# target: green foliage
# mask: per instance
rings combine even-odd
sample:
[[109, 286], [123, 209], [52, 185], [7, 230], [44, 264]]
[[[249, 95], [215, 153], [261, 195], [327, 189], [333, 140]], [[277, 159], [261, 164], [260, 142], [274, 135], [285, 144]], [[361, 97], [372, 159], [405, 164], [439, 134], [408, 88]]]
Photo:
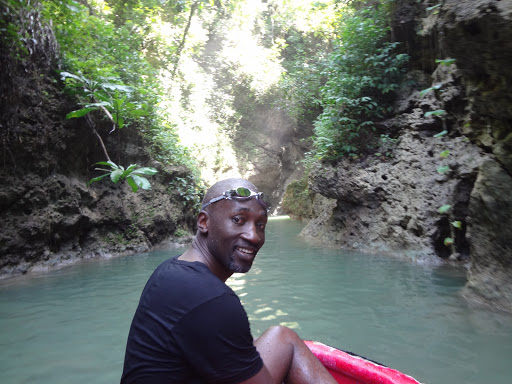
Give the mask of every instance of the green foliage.
[[335, 43], [335, 47], [329, 58], [325, 74], [327, 81], [322, 90], [322, 100], [323, 112], [315, 122], [315, 157], [319, 159], [335, 159], [347, 155], [365, 153], [375, 147], [376, 131], [374, 122], [391, 112], [390, 103], [393, 91], [398, 88], [408, 56], [398, 52], [398, 43], [388, 42], [389, 22], [388, 2], [370, 4], [351, 12], [346, 12], [340, 21], [339, 38]]
[[429, 111], [424, 114], [424, 117], [437, 116], [441, 116], [445, 114], [447, 112], [444, 110], [436, 110], [434, 111]]
[[10, 55], [11, 60], [20, 62], [24, 62], [24, 66], [28, 67], [32, 58], [37, 56], [40, 61], [40, 65], [44, 63], [48, 69], [51, 65], [53, 57], [57, 55], [57, 48], [54, 42], [53, 33], [50, 27], [43, 21], [39, 17], [41, 6], [38, 2], [34, 1], [20, 0], [0, 0], [0, 48]]
[[436, 58], [435, 63], [446, 66], [449, 66], [455, 63], [456, 59], [452, 59], [450, 58], [448, 59], [437, 59]]
[[283, 4], [272, 11], [267, 20], [267, 33], [272, 34], [275, 45], [282, 48], [282, 65], [285, 71], [282, 76], [279, 86], [284, 94], [286, 102], [285, 106], [291, 115], [299, 120], [310, 121], [317, 117], [321, 104], [321, 96], [320, 91], [326, 80], [324, 73], [327, 63], [327, 54], [330, 49], [330, 43], [334, 36], [336, 19], [338, 15], [336, 8], [336, 1], [329, 1], [319, 2], [303, 0]]
[[192, 161], [187, 150], [181, 146], [173, 127], [161, 116], [159, 104], [165, 96], [159, 76], [159, 69], [172, 63], [173, 47], [179, 36], [170, 36], [167, 42], [156, 30], [162, 24], [162, 18], [171, 17], [176, 24], [184, 21], [180, 12], [187, 12], [192, 1], [164, 2], [157, 0], [129, 0], [87, 1], [88, 8], [75, 0], [42, 0], [43, 9], [42, 14], [47, 22], [51, 21], [60, 46], [63, 68], [61, 75], [66, 84], [66, 90], [78, 96], [81, 108], [68, 114], [67, 118], [77, 118], [85, 115], [94, 110], [102, 110], [104, 115], [112, 122], [114, 127], [122, 128], [128, 125], [141, 130], [155, 156], [161, 162], [191, 166]]
[[92, 111], [100, 109], [108, 111], [107, 115], [116, 126], [123, 129], [126, 119], [133, 119], [148, 115], [149, 113], [147, 104], [136, 101], [129, 101], [134, 91], [132, 87], [121, 84], [116, 84], [109, 82], [89, 80], [82, 76], [72, 74], [68, 72], [61, 72], [62, 79], [66, 81], [67, 87], [77, 94], [92, 102], [82, 102], [83, 108], [71, 112], [66, 115], [66, 119], [81, 117]]
[[439, 90], [442, 86], [442, 84], [436, 84], [432, 86], [419, 92], [420, 97], [422, 97], [424, 96], [431, 91]]
[[443, 242], [445, 246], [450, 246], [454, 244], [454, 242], [453, 238], [449, 237], [446, 237]]
[[[309, 51], [307, 48], [302, 48], [298, 42], [299, 46], [295, 47], [294, 58], [283, 64], [287, 66], [287, 71], [282, 77], [280, 83], [280, 87], [284, 94], [287, 103], [286, 107], [291, 115], [299, 120], [306, 120], [316, 117], [317, 111], [321, 105], [321, 98], [320, 91], [325, 80], [322, 74], [325, 59], [321, 57], [321, 53], [308, 55]], [[293, 41], [293, 36], [288, 39]]]
[[188, 236], [189, 234], [190, 236], [190, 232], [185, 229], [180, 227], [179, 229], [178, 227], [174, 233], [175, 236], [179, 238]]
[[449, 156], [450, 152], [449, 150], [445, 150], [440, 153], [440, 158], [447, 158]]
[[132, 164], [127, 168], [120, 166], [111, 161], [104, 162], [98, 162], [97, 165], [103, 165], [109, 167], [109, 169], [99, 168], [94, 168], [96, 170], [108, 172], [92, 179], [88, 183], [89, 186], [92, 182], [101, 181], [104, 177], [109, 176], [113, 183], [117, 184], [120, 181], [126, 181], [131, 187], [133, 192], [137, 192], [139, 188], [147, 190], [151, 189], [151, 185], [149, 181], [145, 176], [155, 175], [158, 171], [154, 168], [148, 167], [137, 168], [137, 164]]
[[443, 174], [449, 171], [450, 169], [450, 167], [448, 166], [440, 166], [437, 168], [437, 172], [440, 174]]
[[455, 221], [451, 222], [451, 225], [456, 228], [458, 229], [462, 229], [462, 222], [460, 221]]
[[126, 28], [116, 29], [100, 12], [96, 15], [90, 15], [86, 7], [73, 0], [52, 1], [46, 0], [43, 2], [43, 15], [46, 20], [52, 20], [56, 36], [60, 45], [65, 68], [71, 72], [80, 74], [89, 79], [110, 78], [118, 79], [122, 82], [138, 85], [144, 85], [144, 78], [139, 74], [150, 72], [152, 68], [144, 61], [140, 49], [144, 38], [139, 34]]
[[312, 217], [313, 209], [312, 204], [313, 194], [308, 187], [308, 178], [307, 174], [303, 178], [291, 182], [287, 187], [283, 198], [282, 205], [284, 212], [294, 217], [301, 218], [308, 218]]
[[22, 2], [19, 0], [2, 0], [0, 3], [1, 8], [0, 25], [0, 41], [3, 46], [10, 47], [12, 57], [16, 58], [20, 58], [23, 56], [28, 56], [29, 53], [24, 44], [25, 37], [20, 32], [22, 27], [19, 23], [18, 13], [22, 7]]
[[[443, 240], [444, 245], [451, 248], [452, 253], [456, 253], [455, 235], [454, 228], [462, 230], [462, 222], [458, 220], [454, 220], [450, 224], [451, 237], [447, 237]], [[446, 113], [446, 111], [440, 108], [439, 110], [429, 111], [424, 114], [425, 119], [432, 116], [441, 116], [444, 126], [446, 125], [443, 117]], [[421, 98], [431, 91], [436, 91], [442, 88], [442, 84], [436, 84], [420, 92]], [[455, 59], [436, 59], [435, 62], [439, 65], [449, 66], [455, 63]], [[448, 214], [452, 206], [447, 204], [442, 206], [438, 209], [438, 213], [443, 214]], [[440, 165], [437, 169], [438, 174], [445, 174], [452, 169], [446, 165]], [[439, 154], [441, 159], [446, 159], [450, 154], [450, 150], [446, 149]], [[437, 138], [442, 137], [448, 134], [448, 130], [444, 129], [432, 137]], [[435, 10], [436, 13], [440, 4], [427, 8], [427, 10]], [[452, 215], [448, 215], [449, 218]]]
[[393, 148], [399, 140], [398, 138], [392, 138], [387, 134], [381, 134], [380, 137], [380, 143], [379, 150], [382, 152], [376, 152], [375, 155], [381, 157], [383, 157], [383, 159], [393, 157]]
[[438, 212], [441, 214], [447, 213], [451, 208], [451, 205], [446, 204], [442, 206], [438, 209]]
[[205, 187], [197, 176], [189, 175], [186, 177], [174, 177], [169, 186], [169, 192], [172, 193], [177, 194], [182, 201], [185, 208], [189, 208], [193, 213], [198, 213], [201, 207], [202, 197], [205, 192]]

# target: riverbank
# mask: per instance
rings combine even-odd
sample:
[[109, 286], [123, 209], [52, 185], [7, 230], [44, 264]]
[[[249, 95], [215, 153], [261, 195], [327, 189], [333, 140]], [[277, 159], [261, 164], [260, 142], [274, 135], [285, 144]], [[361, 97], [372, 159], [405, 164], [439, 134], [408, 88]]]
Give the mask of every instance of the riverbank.
[[5, 268], [0, 271], [0, 280], [16, 280], [16, 278], [23, 276], [30, 276], [46, 274], [65, 268], [76, 266], [79, 264], [128, 256], [146, 252], [166, 251], [179, 248], [185, 247], [191, 244], [193, 239], [193, 235], [189, 235], [178, 237], [172, 237], [155, 245], [151, 246], [145, 244], [137, 247], [120, 247], [125, 249], [110, 250], [99, 249], [93, 252], [83, 254], [74, 254], [70, 256], [69, 254], [49, 254], [44, 260], [40, 260], [34, 263], [22, 262], [10, 268]]

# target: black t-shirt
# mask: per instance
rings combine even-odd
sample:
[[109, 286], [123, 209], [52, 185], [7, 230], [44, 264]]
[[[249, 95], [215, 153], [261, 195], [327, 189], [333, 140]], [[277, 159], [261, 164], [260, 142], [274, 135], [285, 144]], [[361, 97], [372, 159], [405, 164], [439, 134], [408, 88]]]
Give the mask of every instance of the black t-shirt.
[[166, 261], [158, 267], [148, 281], [144, 289], [129, 332], [121, 384], [142, 383], [146, 384], [197, 383], [234, 384], [246, 380], [258, 373], [262, 367], [263, 363], [253, 343], [247, 315], [235, 293], [223, 282], [210, 272], [207, 266], [198, 262], [194, 263], [178, 260], [177, 257]]

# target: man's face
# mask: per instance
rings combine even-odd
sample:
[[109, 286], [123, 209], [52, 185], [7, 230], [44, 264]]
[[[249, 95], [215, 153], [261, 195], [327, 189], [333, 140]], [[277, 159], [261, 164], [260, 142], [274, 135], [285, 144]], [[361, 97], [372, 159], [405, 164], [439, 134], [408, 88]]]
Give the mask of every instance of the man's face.
[[246, 273], [251, 267], [257, 252], [263, 246], [265, 239], [265, 228], [267, 221], [267, 212], [254, 197], [245, 201], [229, 200], [223, 200], [218, 202], [209, 210], [210, 214], [210, 224], [208, 228], [208, 232], [207, 245], [210, 252], [217, 262], [229, 275], [233, 273]]

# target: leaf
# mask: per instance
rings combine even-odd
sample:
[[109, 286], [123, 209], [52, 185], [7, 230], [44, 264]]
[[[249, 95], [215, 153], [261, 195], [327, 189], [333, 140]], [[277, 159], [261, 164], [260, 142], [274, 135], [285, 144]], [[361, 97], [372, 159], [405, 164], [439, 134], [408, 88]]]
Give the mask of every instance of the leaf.
[[438, 210], [438, 211], [440, 214], [444, 214], [445, 213], [451, 209], [451, 205], [446, 204], [446, 205], [441, 206]]
[[115, 84], [108, 83], [104, 83], [101, 85], [105, 88], [112, 90], [116, 90], [128, 93], [130, 93], [134, 92], [134, 88], [130, 86]]
[[123, 170], [119, 169], [117, 169], [111, 173], [110, 176], [111, 180], [115, 183], [116, 183], [120, 180], [123, 173]]
[[121, 179], [123, 179], [127, 178], [129, 174], [131, 174], [134, 170], [134, 168], [138, 165], [136, 164], [131, 164], [123, 173], [121, 176]]
[[126, 178], [127, 183], [131, 186], [133, 192], [137, 192], [139, 188], [139, 187], [133, 179], [133, 178], [129, 176], [129, 177]]
[[440, 174], [443, 174], [449, 171], [450, 169], [450, 167], [448, 166], [441, 166], [437, 168], [437, 172]]
[[85, 79], [81, 77], [68, 72], [63, 71], [63, 72], [60, 73], [62, 80], [64, 80], [69, 77], [80, 81], [83, 82], [85, 81]]
[[128, 178], [127, 177], [133, 172], [130, 170], [125, 170], [125, 172], [124, 170], [120, 176], [120, 180], [124, 180]]
[[436, 58], [435, 63], [442, 65], [448, 66], [455, 63], [456, 59], [449, 58], [447, 59], [437, 59]]
[[149, 115], [149, 112], [145, 110], [141, 109], [134, 109], [129, 112], [130, 115], [134, 117], [138, 117], [145, 116]]
[[429, 92], [433, 90], [433, 88], [431, 87], [426, 89], [425, 89], [419, 92], [420, 97], [426, 96], [425, 95]]
[[437, 116], [439, 116], [444, 114], [447, 112], [444, 110], [436, 110], [434, 111], [429, 111], [424, 114], [424, 117]]
[[[99, 107], [103, 106], [107, 106], [111, 107], [111, 103], [107, 102], [108, 101], [105, 101], [101, 102], [93, 103], [85, 105], [86, 108]], [[98, 108], [93, 108], [96, 109]]]
[[145, 167], [137, 169], [132, 173], [136, 174], [153, 175], [154, 175], [159, 172], [154, 168], [150, 167]]
[[114, 119], [120, 129], [124, 127], [124, 119], [120, 116], [116, 114]]
[[452, 224], [451, 225], [454, 227], [458, 229], [461, 229], [462, 228], [462, 224], [461, 221], [454, 221], [450, 223]]
[[426, 10], [429, 11], [433, 10], [441, 6], [441, 4], [439, 4], [429, 7], [427, 7]]
[[82, 108], [82, 109], [74, 111], [71, 112], [66, 115], [66, 119], [77, 118], [81, 117], [92, 111], [98, 109], [96, 108]]
[[111, 170], [100, 168], [95, 168], [94, 170], [99, 171], [101, 171], [108, 172], [109, 174], [113, 171]]
[[447, 134], [449, 132], [446, 130], [444, 130], [438, 133], [433, 136], [434, 138], [441, 137]]
[[439, 156], [441, 157], [439, 158], [447, 158], [449, 156], [450, 152], [449, 150], [445, 150], [441, 152]]
[[113, 162], [109, 160], [110, 161], [103, 162], [105, 161], [101, 161], [94, 164], [96, 165], [104, 165], [109, 166], [114, 169], [118, 169], [118, 166]]
[[134, 174], [128, 176], [127, 180], [132, 177], [135, 182], [140, 188], [148, 190], [151, 189], [151, 185], [149, 181], [149, 180], [144, 177], [138, 176]]
[[86, 184], [89, 185], [94, 182], [102, 180], [104, 177], [110, 175], [110, 171], [109, 173], [104, 174], [100, 176], [94, 178], [90, 180], [88, 180], [90, 181]]
[[445, 246], [449, 246], [453, 244], [454, 242], [454, 240], [450, 237], [448, 237], [444, 239], [444, 244]]
[[110, 104], [111, 104], [111, 98], [109, 95], [102, 93], [104, 92], [97, 91], [94, 93], [94, 97], [99, 100], [101, 100]]
[[80, 12], [80, 8], [77, 7], [73, 5], [69, 4], [65, 4], [65, 6], [73, 12], [78, 13]]

